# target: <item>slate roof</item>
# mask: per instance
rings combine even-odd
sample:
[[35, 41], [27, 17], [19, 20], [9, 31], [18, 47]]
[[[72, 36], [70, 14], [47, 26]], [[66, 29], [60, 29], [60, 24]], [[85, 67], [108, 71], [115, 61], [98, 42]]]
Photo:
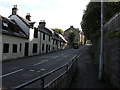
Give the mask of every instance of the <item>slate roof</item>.
[[[31, 22], [28, 20], [23, 18], [17, 14], [16, 16], [19, 18], [21, 19], [19, 20], [21, 20], [30, 28], [32, 28], [34, 23], [36, 22]], [[12, 15], [9, 16], [9, 17], [10, 18]]]
[[48, 35], [52, 36], [52, 31], [45, 27], [39, 27], [38, 30]]
[[14, 36], [24, 38], [28, 38], [28, 37], [17, 24], [14, 20], [9, 19], [2, 16], [1, 15], [2, 21], [2, 27], [4, 27], [3, 23], [7, 23], [8, 26], [5, 28], [7, 29], [3, 28], [2, 29], [0, 32], [3, 34]]
[[59, 36], [57, 32], [53, 31], [52, 38], [56, 40], [60, 40]]
[[75, 28], [72, 26], [71, 25], [69, 29], [68, 27], [68, 29], [63, 32], [65, 32], [69, 30], [72, 30], [80, 32], [79, 28]]
[[61, 41], [67, 43], [67, 42], [63, 36], [55, 31], [53, 31], [53, 33], [52, 38], [56, 40]]
[[67, 43], [67, 41], [60, 33], [59, 36], [61, 40], [62, 41], [66, 43]]

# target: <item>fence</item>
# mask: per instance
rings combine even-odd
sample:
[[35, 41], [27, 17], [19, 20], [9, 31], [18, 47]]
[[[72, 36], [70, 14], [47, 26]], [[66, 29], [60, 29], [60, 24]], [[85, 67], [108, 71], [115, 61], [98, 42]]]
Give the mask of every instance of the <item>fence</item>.
[[[16, 90], [20, 90], [18, 89], [28, 88], [25, 86], [31, 85], [31, 84], [36, 82], [40, 80], [40, 84], [41, 83], [39, 88], [43, 89], [50, 88], [68, 88], [74, 75], [75, 71], [77, 67], [77, 61], [80, 56], [80, 54], [75, 55], [71, 60], [69, 60], [71, 61], [66, 64], [58, 68], [56, 68], [56, 69], [49, 72], [43, 75], [29, 81], [18, 86], [13, 89]], [[51, 77], [49, 76], [51, 76], [55, 73], [57, 72], [58, 74], [57, 73], [58, 76], [57, 77], [51, 80], [50, 81], [50, 82], [45, 81], [47, 77], [49, 79], [47, 79], [48, 81]], [[62, 72], [60, 75], [59, 71], [63, 71]]]

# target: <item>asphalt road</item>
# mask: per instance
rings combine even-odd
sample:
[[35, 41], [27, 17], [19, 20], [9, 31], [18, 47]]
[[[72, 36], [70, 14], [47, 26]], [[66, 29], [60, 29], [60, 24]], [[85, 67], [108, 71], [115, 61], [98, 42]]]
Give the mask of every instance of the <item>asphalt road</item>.
[[[71, 59], [72, 58], [77, 54], [81, 52], [86, 48], [88, 47], [86, 46], [82, 46], [78, 49], [69, 49], [60, 51], [47, 54], [31, 57], [24, 58], [16, 60], [15, 60], [8, 62], [2, 64], [2, 76], [0, 76], [1, 79], [2, 77], [2, 87], [5, 88], [12, 88], [22, 84], [26, 82], [30, 81], [30, 80], [42, 75], [63, 65], [70, 61]], [[33, 84], [33, 86], [36, 85], [38, 86], [37, 88], [39, 87], [40, 83], [38, 80], [38, 84], [36, 81], [37, 84]], [[55, 75], [51, 76], [54, 77], [54, 76]]]

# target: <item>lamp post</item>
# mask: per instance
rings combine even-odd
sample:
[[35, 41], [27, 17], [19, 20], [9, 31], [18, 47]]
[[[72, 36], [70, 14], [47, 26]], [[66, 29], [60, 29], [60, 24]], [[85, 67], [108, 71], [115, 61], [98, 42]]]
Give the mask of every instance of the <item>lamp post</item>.
[[104, 61], [103, 56], [103, 0], [101, 0], [101, 34], [100, 47], [100, 53], [99, 66], [99, 79], [100, 81], [103, 77], [103, 61], [104, 63], [103, 59]]

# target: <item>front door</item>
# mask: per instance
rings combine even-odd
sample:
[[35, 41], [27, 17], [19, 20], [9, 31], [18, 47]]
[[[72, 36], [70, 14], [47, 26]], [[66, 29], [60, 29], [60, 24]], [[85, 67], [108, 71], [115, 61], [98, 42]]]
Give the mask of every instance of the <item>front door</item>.
[[48, 45], [46, 45], [46, 53], [48, 53]]

